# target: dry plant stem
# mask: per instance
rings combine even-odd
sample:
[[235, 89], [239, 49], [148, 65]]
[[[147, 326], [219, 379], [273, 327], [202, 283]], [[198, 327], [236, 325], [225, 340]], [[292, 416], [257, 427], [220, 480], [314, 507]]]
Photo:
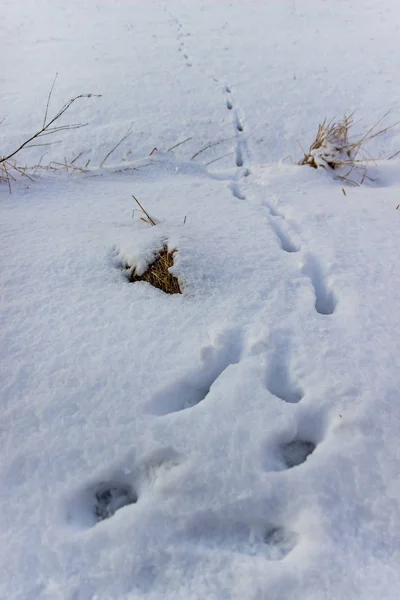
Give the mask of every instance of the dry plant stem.
[[209, 143], [207, 144], [193, 155], [190, 160], [193, 160], [202, 153], [210, 148], [217, 146], [227, 141], [229, 141], [236, 138], [236, 136], [231, 136], [223, 139], [213, 143]]
[[189, 137], [184, 140], [176, 144], [167, 150], [167, 152], [170, 152], [180, 146], [193, 139], [192, 137]]
[[77, 160], [84, 154], [84, 151], [81, 151], [71, 162], [70, 164], [73, 165], [76, 161]]
[[57, 71], [52, 84], [52, 85], [49, 92], [46, 106], [43, 124], [43, 127], [45, 127], [46, 123], [49, 106], [51, 99], [52, 93], [58, 76], [58, 72]]
[[155, 222], [150, 216], [141, 204], [136, 197], [132, 194], [133, 199], [134, 199], [140, 208], [142, 212], [146, 215], [147, 218], [149, 223], [153, 226], [157, 226]]
[[236, 153], [234, 152], [230, 152], [206, 163], [204, 166], [206, 167], [210, 165], [234, 154]]
[[395, 157], [400, 154], [400, 150], [396, 152], [396, 153], [392, 155], [387, 159], [389, 160], [393, 159]]
[[103, 168], [102, 167], [106, 161], [117, 148], [131, 135], [132, 131], [131, 126], [130, 127], [126, 133], [121, 139], [104, 158], [100, 165], [100, 168]]

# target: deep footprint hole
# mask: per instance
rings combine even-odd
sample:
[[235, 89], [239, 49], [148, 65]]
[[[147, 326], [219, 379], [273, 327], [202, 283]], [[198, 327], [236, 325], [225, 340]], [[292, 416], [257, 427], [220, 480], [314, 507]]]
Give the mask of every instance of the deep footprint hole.
[[243, 161], [242, 157], [241, 156], [237, 156], [236, 161], [236, 166], [239, 167], [243, 167], [244, 162]]
[[298, 466], [305, 462], [309, 456], [313, 453], [317, 446], [312, 442], [307, 440], [297, 439], [291, 442], [286, 444], [282, 444], [279, 449], [282, 458], [285, 464], [288, 469]]
[[300, 386], [297, 385], [292, 382], [287, 373], [285, 368], [278, 364], [269, 374], [267, 382], [267, 389], [274, 395], [285, 402], [293, 404], [299, 403], [304, 398], [304, 393]]
[[295, 548], [298, 537], [296, 533], [289, 531], [282, 527], [275, 527], [267, 530], [264, 536], [264, 542], [269, 548], [269, 560], [281, 560]]
[[315, 306], [317, 312], [322, 315], [332, 315], [335, 311], [337, 303], [335, 297], [333, 293], [329, 291], [325, 291], [324, 295], [317, 295]]
[[104, 482], [98, 485], [94, 493], [94, 514], [97, 521], [101, 521], [111, 517], [120, 509], [126, 506], [136, 503], [138, 498], [136, 493], [130, 485], [125, 483], [111, 482]]

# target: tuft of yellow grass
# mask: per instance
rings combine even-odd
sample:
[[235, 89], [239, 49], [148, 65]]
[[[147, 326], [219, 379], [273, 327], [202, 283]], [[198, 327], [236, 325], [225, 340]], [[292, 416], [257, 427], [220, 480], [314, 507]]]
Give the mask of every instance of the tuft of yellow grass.
[[174, 264], [174, 255], [176, 250], [169, 252], [167, 247], [165, 245], [159, 252], [158, 256], [155, 260], [142, 275], [137, 275], [134, 270], [126, 264], [125, 268], [130, 271], [128, 278], [130, 282], [146, 281], [146, 282], [168, 294], [181, 294], [181, 292], [178, 280], [169, 270]]

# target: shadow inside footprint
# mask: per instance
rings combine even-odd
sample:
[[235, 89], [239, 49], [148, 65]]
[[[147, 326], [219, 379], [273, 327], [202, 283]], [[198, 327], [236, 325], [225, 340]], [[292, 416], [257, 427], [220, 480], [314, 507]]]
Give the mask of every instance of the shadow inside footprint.
[[337, 300], [334, 294], [330, 289], [327, 283], [327, 281], [320, 264], [316, 257], [309, 254], [306, 259], [302, 269], [303, 273], [309, 277], [313, 286], [315, 294], [315, 308], [318, 313], [322, 315], [332, 315], [336, 308]]
[[282, 560], [296, 545], [298, 536], [293, 532], [287, 530], [282, 527], [275, 527], [267, 531], [264, 537], [264, 543], [269, 547], [269, 560]]
[[281, 364], [274, 364], [268, 373], [267, 386], [268, 390], [275, 396], [288, 403], [297, 403], [301, 401], [304, 395], [302, 389], [294, 384], [290, 379], [286, 367]]
[[280, 453], [287, 468], [289, 469], [298, 466], [306, 461], [309, 455], [310, 455], [315, 451], [316, 445], [312, 442], [298, 439], [288, 443], [280, 446]]
[[290, 253], [295, 253], [300, 250], [300, 246], [292, 240], [288, 233], [284, 231], [280, 225], [278, 225], [278, 222], [272, 222], [272, 227], [280, 243], [281, 247], [285, 252]]
[[222, 515], [214, 516], [197, 517], [184, 534], [186, 539], [190, 540], [197, 545], [214, 550], [219, 548], [247, 556], [261, 556], [268, 560], [275, 561], [282, 560], [296, 546], [298, 538], [297, 534], [281, 526], [260, 524], [251, 526], [244, 521], [226, 518]]
[[94, 493], [94, 511], [97, 521], [101, 521], [112, 517], [120, 508], [137, 502], [137, 496], [132, 487], [127, 484], [122, 484], [115, 482], [103, 482], [98, 485]]

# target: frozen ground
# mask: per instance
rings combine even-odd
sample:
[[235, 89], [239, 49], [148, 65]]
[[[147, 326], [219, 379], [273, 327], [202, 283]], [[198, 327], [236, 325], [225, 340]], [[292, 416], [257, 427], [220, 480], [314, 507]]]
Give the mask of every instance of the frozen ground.
[[[1, 329], [0, 598], [10, 600], [377, 600], [398, 600], [400, 593], [399, 367], [400, 214], [400, 171], [396, 159], [376, 164], [373, 183], [356, 188], [330, 178], [326, 173], [292, 164], [302, 156], [296, 141], [308, 146], [321, 119], [357, 110], [361, 132], [391, 108], [390, 122], [399, 120], [400, 11], [395, 0], [329, 3], [322, 0], [153, 2], [72, 0], [68, 3], [24, 0], [17, 4], [4, 1], [0, 32], [7, 56], [1, 71], [0, 154], [5, 155], [42, 123], [48, 90], [58, 70], [50, 113], [80, 92], [103, 95], [74, 105], [65, 122], [90, 122], [86, 128], [59, 134], [57, 145], [24, 151], [23, 162], [66, 160], [93, 166], [90, 174], [37, 171], [35, 184], [25, 179], [0, 187], [1, 242]], [[143, 266], [165, 242], [177, 250], [174, 269], [184, 293], [170, 297], [144, 283], [129, 284], [120, 267], [125, 261]], [[372, 142], [371, 154], [388, 157], [400, 149], [398, 129]], [[134, 193], [160, 223], [153, 229], [132, 215]], [[132, 132], [100, 170], [97, 166], [130, 127]], [[167, 149], [191, 137], [170, 153]]]

